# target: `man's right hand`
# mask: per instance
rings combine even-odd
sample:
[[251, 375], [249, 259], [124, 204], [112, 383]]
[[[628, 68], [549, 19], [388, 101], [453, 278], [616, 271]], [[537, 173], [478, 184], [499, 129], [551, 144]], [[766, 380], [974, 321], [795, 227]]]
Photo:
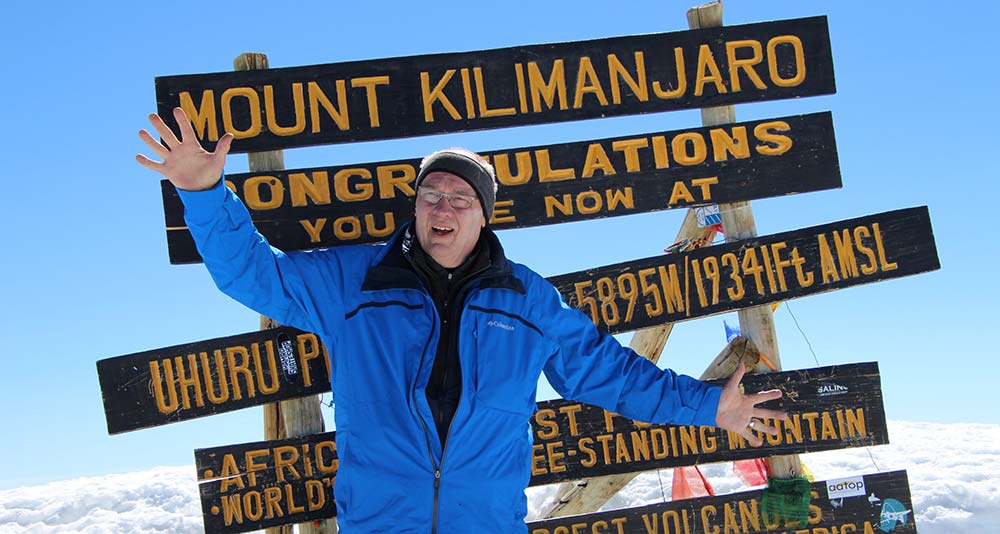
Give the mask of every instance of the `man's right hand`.
[[157, 114], [150, 114], [149, 121], [167, 146], [157, 142], [147, 130], [139, 130], [139, 136], [163, 162], [157, 162], [142, 154], [136, 154], [136, 161], [143, 166], [161, 174], [177, 188], [189, 191], [199, 191], [212, 188], [220, 178], [233, 138], [232, 133], [226, 133], [218, 142], [214, 152], [209, 152], [202, 148], [187, 116], [181, 108], [177, 107], [173, 111], [174, 118], [179, 125], [181, 133], [180, 141]]

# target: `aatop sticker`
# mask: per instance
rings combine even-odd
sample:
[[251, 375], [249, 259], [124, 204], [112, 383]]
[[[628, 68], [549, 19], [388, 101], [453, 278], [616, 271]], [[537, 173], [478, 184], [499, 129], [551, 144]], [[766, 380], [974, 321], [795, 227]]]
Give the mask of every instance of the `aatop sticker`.
[[897, 500], [888, 497], [883, 503], [880, 515], [880, 529], [885, 532], [891, 532], [899, 525], [906, 525], [908, 518], [912, 510], [907, 510], [902, 503]]
[[862, 496], [866, 495], [866, 490], [864, 480], [862, 476], [856, 476], [854, 477], [844, 478], [827, 481], [828, 496], [831, 500], [849, 497]]

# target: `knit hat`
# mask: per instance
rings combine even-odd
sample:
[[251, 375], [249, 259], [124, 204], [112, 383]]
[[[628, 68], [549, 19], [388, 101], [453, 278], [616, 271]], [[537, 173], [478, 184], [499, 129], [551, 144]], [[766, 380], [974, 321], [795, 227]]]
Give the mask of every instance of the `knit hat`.
[[473, 187], [480, 200], [486, 220], [489, 221], [493, 212], [497, 187], [494, 170], [491, 164], [476, 153], [460, 148], [449, 148], [432, 153], [423, 159], [415, 183], [415, 188], [419, 188], [424, 178], [433, 171], [443, 171], [451, 173], [460, 177]]

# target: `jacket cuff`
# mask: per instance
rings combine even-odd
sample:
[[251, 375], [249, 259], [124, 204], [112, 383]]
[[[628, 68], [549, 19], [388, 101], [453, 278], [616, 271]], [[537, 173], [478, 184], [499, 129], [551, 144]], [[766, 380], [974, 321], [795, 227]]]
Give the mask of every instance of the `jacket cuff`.
[[711, 386], [705, 394], [703, 401], [695, 414], [694, 420], [694, 424], [698, 426], [716, 426], [716, 417], [720, 399], [723, 388], [718, 386]]
[[221, 177], [211, 189], [199, 191], [189, 191], [177, 188], [177, 191], [185, 209], [184, 216], [186, 222], [190, 225], [196, 225], [208, 223], [217, 215], [219, 210], [224, 204], [228, 196], [228, 191], [224, 181]]

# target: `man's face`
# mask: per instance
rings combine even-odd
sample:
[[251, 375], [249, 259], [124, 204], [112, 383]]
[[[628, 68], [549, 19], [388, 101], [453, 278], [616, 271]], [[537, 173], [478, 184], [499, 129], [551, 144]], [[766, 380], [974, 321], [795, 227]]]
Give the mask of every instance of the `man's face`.
[[[418, 190], [415, 208], [415, 220], [416, 236], [421, 246], [437, 263], [446, 268], [458, 267], [472, 252], [486, 223], [481, 204], [472, 186], [456, 175], [445, 171], [434, 171], [426, 175]], [[425, 189], [447, 194], [461, 195], [475, 199], [469, 208], [461, 209], [454, 208], [447, 197], [443, 197], [435, 204], [431, 204], [421, 197], [420, 192]]]

